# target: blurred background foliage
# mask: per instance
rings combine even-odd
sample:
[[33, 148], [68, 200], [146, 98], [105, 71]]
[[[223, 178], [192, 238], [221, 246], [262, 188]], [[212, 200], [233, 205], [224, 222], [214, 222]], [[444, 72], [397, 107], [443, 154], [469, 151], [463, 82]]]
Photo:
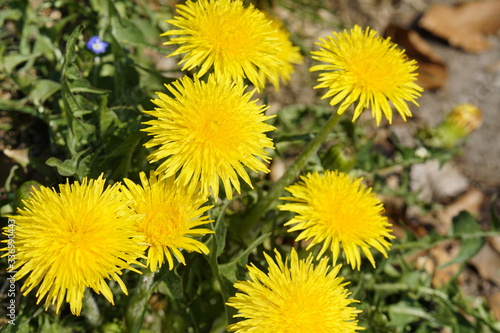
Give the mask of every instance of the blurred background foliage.
[[[127, 177], [137, 181], [139, 172], [152, 169], [147, 161], [146, 134], [140, 130], [147, 117], [140, 111], [152, 109], [156, 91], [167, 93], [164, 86], [182, 75], [174, 59], [164, 57], [173, 50], [162, 45], [166, 40], [158, 35], [170, 28], [166, 22], [174, 13], [174, 1], [129, 0], [55, 1], [4, 1], [0, 5], [0, 142], [3, 155], [0, 160], [2, 227], [28, 194], [31, 186], [49, 186], [103, 174], [112, 183]], [[364, 178], [367, 184], [383, 197], [403, 199], [404, 204], [395, 211], [388, 208], [388, 214], [400, 232], [386, 260], [378, 255], [376, 270], [364, 261], [360, 273], [345, 266], [341, 271], [354, 298], [360, 300], [360, 324], [369, 332], [500, 332], [500, 326], [492, 314], [484, 297], [464, 294], [458, 279], [469, 259], [479, 252], [488, 236], [500, 234], [500, 221], [495, 212], [491, 212], [491, 226], [486, 231], [471, 214], [463, 212], [454, 218], [452, 227], [446, 235], [431, 231], [420, 237], [411, 222], [404, 219], [406, 207], [417, 205], [423, 212], [432, 209], [434, 204], [421, 201], [409, 184], [410, 166], [432, 159], [445, 163], [459, 151], [459, 146], [452, 149], [431, 146], [417, 138], [419, 149], [405, 147], [390, 131], [382, 142], [372, 126], [363, 123], [353, 124], [347, 114], [318, 153], [309, 162], [304, 171], [338, 169]], [[17, 314], [15, 326], [0, 322], [5, 332], [223, 332], [234, 311], [223, 304], [235, 291], [232, 285], [236, 280], [245, 278], [245, 265], [250, 262], [265, 270], [262, 252], [277, 248], [286, 254], [292, 246], [298, 247], [301, 256], [306, 256], [304, 243], [294, 244], [295, 234], [287, 234], [282, 224], [291, 217], [287, 212], [269, 211], [251, 235], [241, 235], [237, 227], [241, 219], [269, 187], [278, 171], [272, 168], [271, 176], [253, 176], [254, 190], [244, 187], [243, 193], [230, 201], [224, 198], [210, 212], [216, 233], [203, 239], [211, 251], [209, 255], [185, 254], [187, 266], [178, 265], [171, 271], [163, 269], [155, 275], [125, 274], [124, 281], [129, 289], [129, 296], [123, 295], [115, 283], [109, 282], [116, 298], [114, 306], [89, 291], [82, 317], [73, 316], [66, 307], [58, 314], [37, 304], [33, 292], [26, 296], [17, 293]], [[276, 147], [273, 156], [284, 165], [295, 157], [333, 111], [318, 95], [316, 105], [292, 104], [283, 105], [271, 123], [279, 129], [272, 134]], [[460, 266], [443, 285], [436, 287], [429, 272], [415, 264], [415, 257], [436, 245], [451, 241], [460, 242], [460, 249], [456, 257], [446, 265], [454, 264]], [[283, 1], [254, 1], [259, 8], [271, 11], [281, 7], [313, 22], [322, 19], [318, 12], [328, 6], [321, 1]], [[109, 44], [105, 53], [97, 55], [84, 46], [91, 36], [98, 36]], [[307, 58], [310, 50], [296, 34], [291, 37]], [[0, 317], [5, 318], [6, 284], [2, 284]], [[395, 174], [399, 180], [395, 186], [387, 186], [387, 179]], [[272, 95], [263, 94], [260, 99], [272, 105]], [[2, 273], [5, 277], [6, 258], [2, 258]]]

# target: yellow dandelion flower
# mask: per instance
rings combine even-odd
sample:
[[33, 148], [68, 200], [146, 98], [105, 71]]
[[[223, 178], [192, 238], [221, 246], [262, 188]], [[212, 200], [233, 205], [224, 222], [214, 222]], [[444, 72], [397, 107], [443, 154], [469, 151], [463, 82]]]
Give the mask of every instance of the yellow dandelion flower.
[[101, 294], [113, 304], [113, 294], [104, 279], [111, 279], [117, 282], [126, 295], [127, 288], [119, 276], [125, 268], [140, 273], [129, 265], [134, 264], [141, 264], [135, 260], [143, 255], [134, 239], [136, 235], [136, 225], [141, 216], [130, 212], [126, 198], [120, 191], [120, 183], [105, 188], [105, 181], [102, 176], [95, 180], [84, 179], [81, 183], [65, 184], [59, 185], [59, 194], [55, 189], [44, 187], [34, 189], [30, 198], [23, 201], [26, 206], [18, 211], [19, 215], [11, 218], [15, 220], [16, 263], [14, 267], [16, 281], [27, 276], [21, 291], [26, 295], [38, 285], [37, 293], [38, 303], [46, 296], [45, 307], [56, 304], [57, 313], [65, 299], [68, 303], [73, 314], [80, 315], [85, 288], [90, 286], [96, 293]]
[[275, 249], [276, 257], [276, 262], [265, 254], [266, 260], [269, 266], [268, 273], [264, 273], [253, 265], [248, 267], [250, 280], [246, 281], [239, 281], [233, 286], [241, 291], [229, 299], [227, 305], [236, 308], [240, 312], [233, 316], [245, 319], [229, 326], [227, 330], [236, 332], [285, 333], [310, 332], [325, 333], [329, 332], [348, 333], [363, 329], [358, 326], [357, 315], [360, 311], [349, 305], [358, 301], [347, 298], [351, 294], [343, 287], [348, 283], [343, 283], [343, 278], [337, 276], [341, 266], [332, 267], [328, 265], [328, 258], [323, 257], [316, 266], [312, 262], [311, 254], [306, 260], [299, 260], [296, 251], [292, 249], [290, 262], [287, 257], [284, 263], [280, 254]]
[[339, 258], [341, 244], [347, 261], [354, 268], [359, 270], [361, 261], [359, 248], [365, 255], [375, 268], [375, 262], [369, 247], [373, 247], [387, 257], [386, 249], [390, 249], [391, 242], [387, 241], [394, 238], [387, 217], [383, 216], [384, 209], [381, 201], [371, 192], [371, 188], [367, 187], [361, 183], [361, 178], [351, 180], [347, 174], [336, 171], [325, 171], [324, 176], [316, 172], [301, 177], [301, 181], [296, 184], [285, 188], [294, 196], [279, 198], [294, 202], [278, 206], [280, 210], [293, 212], [298, 214], [284, 225], [292, 227], [287, 231], [292, 232], [302, 230], [296, 240], [312, 240], [307, 249], [319, 243], [323, 243], [318, 256], [322, 255], [329, 247], [332, 251], [334, 263]]
[[266, 136], [264, 132], [273, 131], [274, 127], [263, 122], [273, 117], [263, 115], [267, 107], [256, 105], [257, 100], [249, 101], [254, 92], [245, 92], [245, 88], [242, 84], [233, 82], [229, 77], [217, 77], [212, 74], [205, 83], [196, 77], [192, 79], [184, 77], [166, 87], [176, 98], [158, 92], [159, 99], [152, 100], [158, 107], [153, 111], [144, 111], [157, 118], [143, 123], [151, 126], [143, 130], [154, 136], [144, 146], [149, 147], [160, 146], [148, 158], [152, 163], [167, 158], [157, 169], [155, 173], [170, 177], [178, 173], [177, 180], [182, 186], [195, 186], [200, 183], [202, 195], [209, 195], [210, 187], [216, 199], [219, 191], [219, 181], [221, 179], [228, 199], [232, 198], [231, 184], [240, 194], [239, 176], [252, 188], [251, 180], [244, 166], [255, 172], [270, 172], [264, 162], [270, 161], [264, 148], [273, 148], [272, 140]]
[[276, 54], [277, 58], [282, 61], [283, 65], [279, 67], [270, 68], [271, 75], [266, 75], [265, 71], [261, 70], [260, 74], [263, 82], [268, 77], [269, 81], [273, 84], [276, 90], [279, 90], [280, 78], [285, 84], [289, 81], [294, 71], [294, 65], [302, 63], [303, 59], [299, 47], [293, 45], [290, 39], [290, 34], [285, 29], [282, 23], [276, 19], [271, 19], [271, 26], [274, 32], [276, 38], [281, 46]]
[[140, 233], [144, 235], [144, 242], [148, 244], [147, 265], [153, 272], [162, 266], [166, 256], [169, 266], [169, 270], [173, 268], [173, 255], [185, 265], [185, 260], [180, 250], [183, 249], [190, 252], [194, 251], [200, 253], [208, 254], [209, 250], [206, 245], [192, 238], [214, 232], [209, 229], [196, 227], [204, 224], [214, 222], [202, 215], [213, 206], [200, 207], [208, 200], [205, 196], [200, 195], [199, 191], [190, 190], [186, 187], [182, 187], [175, 185], [173, 177], [160, 180], [151, 172], [149, 180], [144, 172], [140, 172], [141, 186], [128, 179], [123, 180], [129, 189], [123, 191], [132, 202], [131, 207], [138, 213], [144, 215], [138, 226]]
[[369, 28], [363, 31], [357, 24], [350, 32], [345, 31], [340, 33], [332, 32], [333, 36], [328, 36], [326, 40], [320, 39], [321, 43], [316, 43], [321, 47], [320, 51], [312, 51], [313, 58], [328, 64], [312, 66], [311, 71], [327, 71], [320, 74], [320, 84], [313, 88], [327, 88], [328, 92], [321, 98], [332, 98], [329, 104], [334, 105], [341, 103], [337, 111], [340, 115], [352, 104], [358, 101], [354, 112], [353, 121], [357, 119], [365, 108], [370, 108], [378, 126], [383, 113], [390, 123], [392, 123], [392, 115], [391, 102], [404, 120], [412, 115], [407, 104], [407, 101], [417, 105], [416, 98], [420, 96], [423, 89], [415, 83], [417, 66], [415, 60], [408, 60], [403, 50], [399, 49], [396, 44], [377, 35], [377, 33]]
[[265, 82], [259, 71], [263, 72], [267, 78], [276, 80], [277, 69], [281, 67], [283, 62], [277, 55], [281, 47], [282, 40], [279, 39], [266, 16], [252, 5], [244, 7], [242, 0], [201, 0], [194, 2], [189, 0], [185, 4], [177, 5], [177, 16], [167, 22], [179, 29], [167, 31], [161, 36], [176, 36], [164, 44], [177, 44], [181, 46], [169, 56], [173, 56], [186, 53], [179, 64], [183, 64], [182, 70], [191, 70], [197, 66], [201, 66], [198, 74], [201, 78], [212, 66], [216, 74], [229, 75], [234, 81], [247, 77], [259, 91], [264, 87]]

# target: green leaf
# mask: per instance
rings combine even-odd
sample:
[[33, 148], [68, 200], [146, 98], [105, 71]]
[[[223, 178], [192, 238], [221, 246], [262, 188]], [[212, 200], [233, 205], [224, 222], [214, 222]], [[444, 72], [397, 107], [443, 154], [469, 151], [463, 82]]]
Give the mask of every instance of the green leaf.
[[145, 37], [140, 30], [131, 21], [124, 18], [119, 19], [114, 16], [111, 21], [112, 33], [120, 44], [126, 45], [127, 44], [146, 46], [149, 46]]
[[454, 236], [457, 236], [461, 238], [460, 250], [456, 258], [442, 265], [437, 269], [441, 269], [453, 264], [458, 263], [462, 264], [466, 262], [479, 252], [485, 242], [484, 237], [478, 237], [473, 234], [481, 231], [480, 227], [476, 219], [469, 213], [465, 211], [461, 211], [458, 216], [454, 217], [452, 223]]
[[109, 129], [113, 130], [113, 124], [119, 123], [119, 119], [114, 111], [108, 108], [108, 95], [103, 95], [100, 101], [98, 110], [99, 118], [100, 135], [105, 136]]
[[147, 42], [147, 38], [143, 34], [141, 30], [131, 21], [124, 18], [119, 18], [113, 17], [111, 21], [112, 33], [115, 38], [120, 45], [130, 45], [134, 46], [145, 47], [163, 52], [166, 50], [151, 44]]
[[68, 160], [62, 161], [57, 158], [53, 157], [50, 157], [46, 162], [47, 165], [54, 167], [56, 167], [59, 174], [63, 176], [69, 177], [74, 175], [76, 172], [76, 164], [75, 166], [72, 160]]
[[75, 66], [69, 66], [65, 74], [67, 79], [74, 80], [78, 80], [81, 78], [79, 69]]
[[[209, 257], [215, 256], [215, 258], [209, 258], [212, 260], [216, 263], [216, 258], [218, 258], [223, 251], [225, 247], [227, 230], [228, 221], [225, 217], [225, 212], [227, 208], [231, 202], [231, 200], [225, 200], [225, 201], [222, 207], [220, 207], [219, 214], [215, 222], [213, 238], [212, 236], [207, 244], [210, 249]], [[217, 214], [215, 209], [211, 209], [212, 214]]]
[[84, 26], [83, 25], [79, 25], [72, 33], [68, 39], [66, 47], [65, 59], [62, 70], [62, 77], [66, 79], [66, 73], [71, 64], [73, 63], [76, 55], [76, 53], [75, 49], [76, 43], [84, 28]]
[[3, 57], [3, 61], [2, 66], [3, 69], [6, 73], [11, 74], [15, 68], [16, 67], [21, 64], [25, 62], [36, 58], [40, 56], [40, 54], [38, 53], [35, 53], [31, 54], [10, 54]]
[[68, 85], [71, 92], [74, 93], [83, 93], [102, 94], [106, 94], [110, 92], [111, 91], [107, 90], [92, 87], [92, 85], [85, 79], [79, 78], [78, 79], [70, 81]]
[[215, 237], [217, 245], [217, 247], [216, 256], [219, 257], [222, 253], [225, 247], [228, 222], [226, 218], [222, 218], [217, 221], [217, 223], [215, 229]]
[[22, 11], [16, 8], [17, 9], [11, 9], [7, 8], [3, 8], [0, 12], [0, 26], [4, 27], [4, 23], [6, 19], [7, 20], [18, 21], [23, 15]]
[[76, 173], [77, 176], [78, 174], [78, 179], [81, 180], [85, 177], [90, 175], [91, 169], [91, 163], [93, 156], [94, 158], [93, 154], [89, 154], [81, 159], [78, 163], [78, 167]]
[[61, 84], [55, 81], [44, 79], [42, 79], [35, 82], [33, 89], [31, 91], [30, 96], [36, 106], [44, 103], [48, 98], [61, 89]]
[[452, 225], [452, 231], [454, 236], [464, 236], [469, 235], [473, 233], [481, 231], [480, 227], [477, 221], [469, 212], [465, 211], [461, 211], [458, 215], [453, 218]]
[[[57, 168], [58, 172], [63, 176], [69, 177], [75, 175], [77, 172], [78, 165], [80, 164], [80, 157], [89, 150], [87, 149], [79, 152], [73, 156], [69, 159], [62, 161], [57, 158], [53, 157], [49, 158], [46, 162], [47, 165]], [[86, 158], [82, 159], [83, 160]]]
[[415, 307], [402, 300], [401, 302], [395, 304], [388, 307], [388, 312], [391, 319], [391, 325], [401, 328], [405, 327], [409, 324], [420, 319], [424, 319], [432, 323], [437, 326], [441, 326], [434, 317], [425, 310], [423, 308]]
[[41, 114], [34, 108], [30, 106], [26, 106], [25, 103], [25, 99], [21, 100], [8, 100], [0, 99], [0, 109], [8, 111], [13, 111], [25, 113], [36, 117], [42, 119], [44, 119], [42, 114]]
[[37, 36], [34, 47], [33, 48], [33, 53], [38, 53], [43, 54], [43, 55], [48, 61], [53, 62], [55, 61], [56, 57], [56, 56], [55, 52], [59, 52], [60, 56], [60, 52], [53, 43], [51, 38], [50, 37], [43, 34], [41, 34]]
[[162, 279], [165, 283], [169, 296], [177, 302], [181, 304], [184, 300], [184, 290], [182, 278], [178, 274], [175, 269], [173, 270], [167, 270], [166, 266], [161, 270], [165, 272], [164, 276], [162, 273]]
[[130, 172], [130, 168], [133, 155], [133, 153], [136, 149], [139, 143], [145, 135], [145, 133], [137, 131], [132, 131], [125, 139], [122, 144], [112, 151], [107, 157], [112, 157], [121, 156], [120, 162], [118, 165], [114, 164], [114, 168], [112, 174], [110, 178], [114, 179], [118, 179], [128, 177], [128, 173]]

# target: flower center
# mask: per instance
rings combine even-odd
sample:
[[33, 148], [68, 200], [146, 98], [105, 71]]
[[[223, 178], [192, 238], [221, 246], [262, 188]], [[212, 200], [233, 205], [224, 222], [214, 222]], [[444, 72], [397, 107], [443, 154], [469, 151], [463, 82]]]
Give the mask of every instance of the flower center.
[[212, 104], [199, 105], [199, 111], [193, 116], [198, 119], [193, 119], [190, 130], [193, 140], [196, 140], [200, 144], [202, 149], [208, 149], [211, 153], [215, 153], [218, 150], [230, 151], [232, 148], [238, 141], [236, 136], [241, 131], [241, 125], [238, 121], [236, 114], [230, 110], [228, 110], [228, 106], [221, 103], [214, 103]]
[[363, 212], [363, 208], [356, 206], [360, 203], [359, 197], [356, 193], [352, 193], [341, 187], [336, 189], [332, 188], [325, 191], [325, 189], [320, 193], [313, 194], [319, 199], [311, 203], [316, 214], [317, 222], [324, 224], [325, 229], [329, 231], [333, 237], [338, 237], [344, 240], [348, 240], [354, 235], [365, 232], [363, 230], [367, 225], [366, 219], [370, 218]]
[[377, 57], [372, 54], [360, 50], [349, 59], [347, 73], [351, 72], [353, 83], [355, 86], [366, 91], [375, 92], [384, 92], [391, 83], [392, 71], [385, 66], [381, 66], [384, 62], [380, 61], [376, 61]]
[[208, 45], [220, 56], [228, 57], [237, 59], [245, 57], [247, 51], [254, 42], [251, 37], [248, 24], [242, 21], [240, 16], [238, 15], [228, 13], [227, 15], [213, 15], [207, 18], [205, 24], [200, 27], [201, 35], [205, 37]]
[[321, 291], [311, 283], [307, 281], [291, 281], [288, 291], [288, 295], [284, 295], [280, 309], [281, 315], [279, 316], [283, 321], [282, 326], [285, 332], [306, 332], [313, 328], [319, 331], [325, 326], [325, 319], [323, 315], [323, 310], [327, 308], [327, 304], [323, 303], [324, 297], [324, 291]]
[[146, 241], [154, 246], [163, 246], [168, 244], [173, 240], [178, 238], [185, 234], [186, 230], [186, 225], [181, 222], [186, 220], [182, 215], [179, 207], [172, 204], [164, 204], [164, 206], [155, 210], [151, 210], [141, 224], [142, 230], [147, 237]]

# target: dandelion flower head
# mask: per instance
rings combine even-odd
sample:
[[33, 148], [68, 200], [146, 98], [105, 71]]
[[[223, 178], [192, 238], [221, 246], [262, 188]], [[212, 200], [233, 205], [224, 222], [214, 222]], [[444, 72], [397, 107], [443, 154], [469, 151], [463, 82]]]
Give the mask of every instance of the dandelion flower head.
[[417, 105], [416, 98], [421, 95], [422, 88], [415, 83], [417, 65], [415, 60], [409, 60], [402, 49], [398, 49], [396, 44], [377, 35], [375, 31], [368, 28], [364, 31], [357, 25], [349, 32], [334, 32], [325, 39], [320, 39], [321, 43], [316, 43], [322, 48], [318, 51], [312, 51], [313, 59], [326, 63], [312, 67], [310, 71], [326, 71], [320, 74], [320, 84], [314, 88], [327, 88], [327, 92], [322, 98], [332, 98], [329, 104], [334, 105], [341, 103], [337, 111], [340, 115], [352, 104], [357, 103], [354, 112], [353, 121], [357, 119], [365, 108], [370, 108], [378, 126], [383, 115], [392, 123], [392, 115], [391, 102], [404, 120], [412, 115], [408, 106], [407, 101]]
[[360, 249], [375, 268], [375, 261], [369, 247], [373, 247], [387, 257], [386, 249], [391, 248], [389, 240], [393, 238], [387, 217], [383, 216], [384, 209], [381, 201], [371, 192], [371, 188], [365, 186], [360, 178], [351, 180], [347, 174], [336, 171], [325, 171], [324, 176], [316, 172], [301, 177], [301, 181], [296, 184], [285, 188], [294, 196], [279, 198], [293, 202], [279, 206], [280, 210], [293, 212], [298, 214], [284, 225], [291, 227], [288, 232], [301, 231], [296, 240], [312, 240], [307, 249], [322, 243], [319, 255], [320, 257], [328, 248], [332, 251], [334, 262], [339, 258], [341, 245], [345, 254], [346, 260], [354, 268], [359, 270], [361, 261]]
[[72, 314], [80, 315], [85, 288], [90, 286], [97, 294], [102, 294], [109, 302], [113, 303], [113, 295], [105, 279], [112, 279], [120, 285], [122, 291], [127, 295], [127, 288], [119, 276], [125, 268], [140, 273], [131, 264], [141, 264], [135, 260], [143, 255], [136, 241], [136, 225], [141, 216], [132, 213], [126, 204], [126, 197], [119, 191], [121, 184], [105, 187], [105, 181], [102, 176], [95, 180], [84, 178], [81, 184], [77, 181], [72, 184], [60, 184], [58, 193], [53, 188], [42, 187], [34, 190], [31, 197], [23, 202], [26, 206], [18, 211], [19, 215], [11, 217], [16, 220], [16, 263], [14, 267], [16, 280], [28, 276], [21, 290], [26, 295], [38, 285], [37, 297], [39, 302], [46, 296], [45, 307], [55, 304], [57, 313], [64, 300], [68, 301]]
[[232, 199], [232, 186], [240, 193], [239, 175], [251, 188], [251, 181], [245, 167], [255, 172], [270, 172], [264, 162], [270, 161], [265, 148], [273, 148], [273, 141], [264, 134], [276, 128], [263, 122], [273, 117], [263, 114], [267, 107], [256, 104], [256, 100], [250, 101], [253, 92], [246, 92], [242, 83], [233, 82], [228, 76], [219, 77], [212, 74], [205, 83], [196, 76], [192, 79], [184, 77], [166, 87], [174, 97], [158, 92], [159, 99], [152, 100], [157, 106], [154, 111], [145, 111], [157, 119], [145, 122], [149, 127], [142, 129], [153, 136], [144, 146], [149, 147], [160, 146], [147, 158], [152, 162], [164, 160], [155, 172], [169, 178], [177, 173], [177, 181], [183, 186], [197, 186], [199, 181], [202, 195], [209, 195], [211, 189], [215, 198], [219, 195], [219, 180], [222, 181], [227, 197]]
[[[200, 65], [198, 74], [201, 78], [213, 65], [214, 73], [226, 75], [237, 81], [247, 77], [259, 91], [265, 86], [264, 77], [275, 81], [280, 79], [276, 76], [284, 61], [278, 57], [283, 40], [279, 38], [266, 16], [252, 5], [244, 7], [242, 0], [201, 0], [194, 2], [189, 0], [185, 3], [177, 6], [177, 16], [167, 22], [179, 29], [170, 30], [162, 34], [162, 36], [172, 36], [170, 41], [163, 44], [179, 44], [179, 48], [168, 56], [185, 54], [180, 64], [184, 64], [182, 70], [191, 70]], [[263, 72], [265, 77], [260, 76], [259, 71]]]
[[303, 60], [299, 47], [293, 45], [290, 39], [290, 35], [281, 22], [277, 19], [268, 18], [271, 20], [271, 26], [275, 34], [275, 38], [279, 41], [278, 44], [281, 45], [276, 55], [283, 64], [279, 67], [269, 68], [269, 70], [273, 72], [272, 75], [266, 75], [266, 71], [260, 69], [260, 74], [264, 82], [267, 76], [269, 80], [273, 85], [277, 91], [279, 88], [280, 80], [287, 84], [295, 70], [293, 65], [301, 64]]
[[202, 225], [212, 222], [204, 213], [213, 206], [202, 206], [208, 199], [198, 191], [194, 191], [174, 183], [173, 177], [162, 179], [158, 179], [152, 171], [148, 180], [145, 173], [141, 172], [140, 176], [141, 184], [136, 184], [127, 178], [124, 181], [128, 189], [124, 189], [125, 194], [132, 202], [131, 206], [136, 212], [145, 216], [138, 224], [139, 233], [144, 234], [144, 241], [147, 245], [147, 266], [154, 272], [163, 265], [166, 256], [170, 269], [173, 269], [173, 255], [185, 265], [184, 257], [180, 250], [183, 249], [190, 252], [194, 251], [200, 253], [208, 254], [209, 250], [206, 245], [192, 237], [202, 236], [213, 231], [206, 228], [196, 228]]
[[244, 319], [228, 327], [229, 331], [239, 332], [284, 333], [310, 332], [312, 328], [319, 333], [335, 332], [342, 333], [350, 333], [362, 329], [358, 326], [357, 315], [360, 311], [349, 305], [358, 301], [347, 298], [351, 294], [344, 288], [347, 283], [343, 283], [343, 278], [337, 276], [341, 265], [332, 268], [328, 263], [328, 258], [323, 257], [317, 265], [313, 264], [311, 254], [306, 260], [299, 260], [296, 250], [292, 249], [291, 256], [283, 261], [281, 256], [277, 251], [275, 260], [264, 254], [269, 267], [267, 274], [253, 265], [248, 267], [249, 280], [237, 282], [234, 287], [240, 290], [234, 297], [229, 298], [227, 305], [236, 308], [239, 312], [233, 317], [239, 317]]

